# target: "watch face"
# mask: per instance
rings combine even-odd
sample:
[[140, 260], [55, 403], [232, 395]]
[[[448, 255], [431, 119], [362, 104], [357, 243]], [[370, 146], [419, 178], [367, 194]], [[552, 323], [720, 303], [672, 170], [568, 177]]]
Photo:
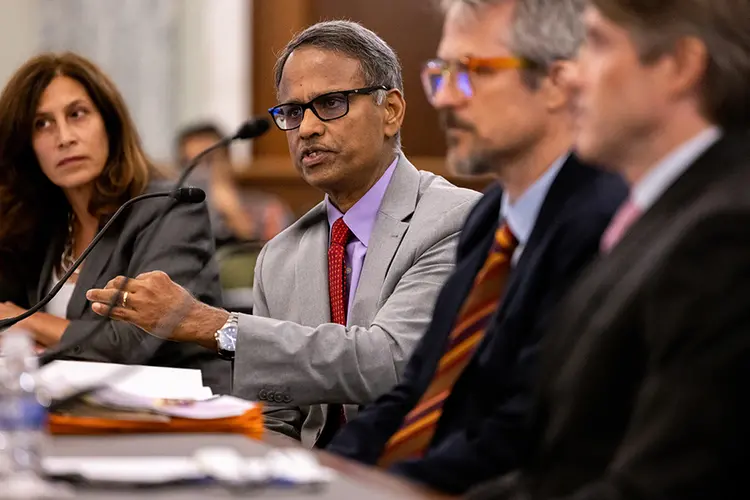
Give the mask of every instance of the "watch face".
[[237, 334], [237, 325], [231, 324], [219, 330], [217, 338], [217, 342], [220, 349], [231, 351], [235, 351]]

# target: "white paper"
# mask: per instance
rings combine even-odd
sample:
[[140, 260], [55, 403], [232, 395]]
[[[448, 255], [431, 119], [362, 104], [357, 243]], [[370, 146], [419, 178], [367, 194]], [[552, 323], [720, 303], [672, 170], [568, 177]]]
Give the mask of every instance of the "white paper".
[[211, 396], [211, 389], [203, 386], [201, 370], [195, 369], [174, 368], [133, 365], [128, 366], [120, 364], [56, 360], [39, 369], [37, 376], [39, 383], [51, 393], [52, 397], [59, 398], [76, 391], [106, 383], [111, 388], [122, 393], [140, 397], [186, 399], [204, 399]]
[[234, 417], [239, 416], [255, 406], [255, 404], [232, 396], [210, 396], [206, 398], [180, 398], [176, 399], [168, 398], [152, 398], [132, 395], [111, 389], [100, 391], [88, 397], [98, 404], [118, 409], [142, 411], [144, 410], [168, 416], [196, 419], [213, 419]]
[[193, 456], [172, 457], [92, 457], [88, 456], [68, 457], [45, 457], [41, 463], [46, 474], [59, 477], [78, 474], [88, 480], [130, 483], [153, 484], [178, 480], [212, 478], [218, 481], [237, 485], [270, 484], [275, 483], [305, 485], [330, 483], [336, 476], [335, 471], [320, 464], [315, 455], [308, 450], [291, 448], [273, 450], [261, 457], [244, 457], [233, 449], [221, 447], [209, 447], [197, 449]]
[[156, 484], [185, 479], [200, 479], [206, 476], [191, 457], [45, 457], [42, 462], [43, 469], [48, 474], [55, 476], [79, 475], [88, 480], [133, 483], [151, 483]]

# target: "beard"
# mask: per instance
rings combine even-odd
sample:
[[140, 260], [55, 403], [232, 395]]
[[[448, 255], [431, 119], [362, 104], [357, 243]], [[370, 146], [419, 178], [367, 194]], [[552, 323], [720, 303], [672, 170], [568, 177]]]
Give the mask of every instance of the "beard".
[[461, 140], [448, 138], [448, 162], [451, 169], [458, 175], [471, 176], [478, 176], [491, 173], [495, 170], [494, 165], [500, 152], [495, 151], [481, 138], [473, 125], [458, 118], [450, 109], [441, 110], [440, 117], [441, 125], [444, 131], [459, 130], [471, 135], [471, 143], [467, 153], [458, 153]]
[[479, 176], [493, 173], [496, 169], [496, 161], [494, 152], [488, 151], [473, 151], [469, 156], [450, 159], [452, 169], [459, 175], [472, 176]]

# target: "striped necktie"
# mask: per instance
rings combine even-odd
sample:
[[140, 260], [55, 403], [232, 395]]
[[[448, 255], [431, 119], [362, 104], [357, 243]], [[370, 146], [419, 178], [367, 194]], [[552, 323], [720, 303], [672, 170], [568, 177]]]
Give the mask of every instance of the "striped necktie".
[[405, 417], [400, 428], [386, 444], [378, 464], [385, 468], [398, 461], [422, 456], [430, 444], [443, 409], [444, 402], [483, 338], [490, 319], [498, 308], [511, 266], [512, 255], [518, 243], [506, 223], [496, 231], [494, 243], [483, 266], [475, 278], [473, 286], [459, 311], [458, 318], [448, 339], [445, 351], [440, 359], [430, 384], [416, 405]]

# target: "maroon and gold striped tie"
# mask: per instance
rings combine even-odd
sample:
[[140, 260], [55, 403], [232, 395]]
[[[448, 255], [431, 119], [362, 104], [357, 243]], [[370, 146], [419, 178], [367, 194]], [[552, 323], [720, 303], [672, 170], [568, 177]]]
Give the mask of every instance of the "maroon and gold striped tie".
[[503, 224], [496, 232], [494, 243], [483, 266], [475, 278], [473, 286], [459, 312], [458, 319], [449, 337], [446, 349], [439, 362], [430, 384], [415, 407], [406, 416], [400, 428], [388, 441], [378, 462], [380, 466], [387, 467], [398, 461], [422, 456], [430, 443], [442, 412], [444, 402], [484, 336], [488, 322], [498, 307], [511, 266], [512, 255], [518, 244], [507, 224]]

